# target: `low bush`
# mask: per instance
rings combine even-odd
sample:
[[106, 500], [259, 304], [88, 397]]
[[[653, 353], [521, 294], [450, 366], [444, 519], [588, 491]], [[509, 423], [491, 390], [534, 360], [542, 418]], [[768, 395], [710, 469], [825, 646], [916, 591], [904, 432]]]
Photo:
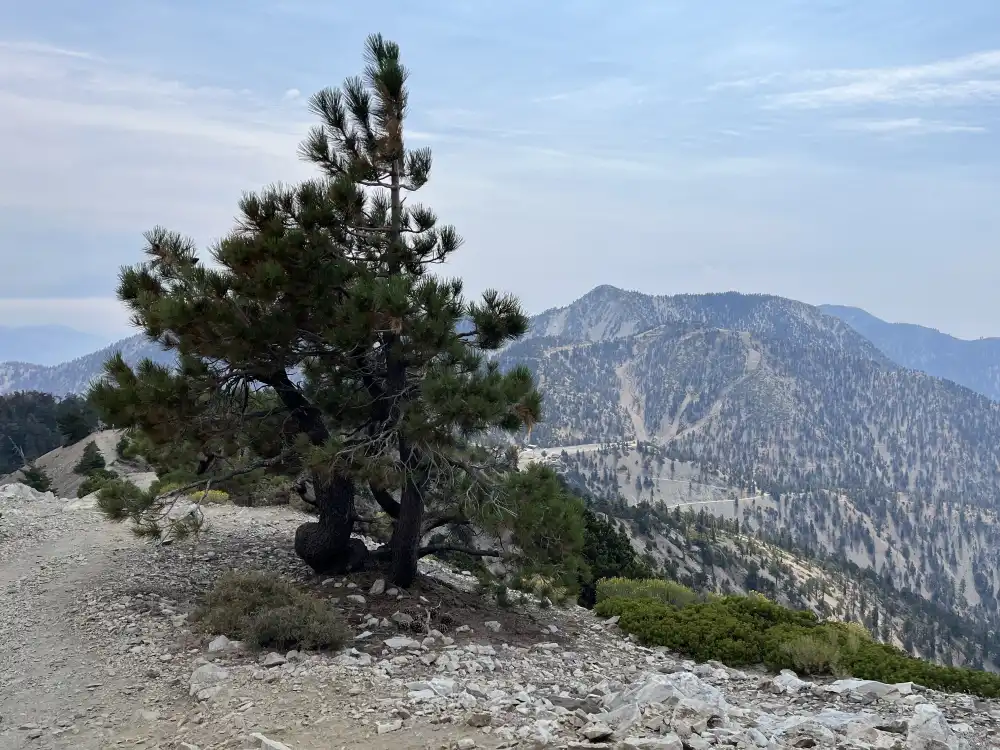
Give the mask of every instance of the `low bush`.
[[138, 454], [137, 454], [134, 442], [130, 439], [127, 435], [123, 434], [116, 444], [116, 449], [115, 449], [117, 457], [122, 460], [130, 460], [136, 458]]
[[51, 490], [52, 482], [46, 471], [41, 467], [31, 462], [22, 470], [21, 483], [38, 492], [47, 492]]
[[703, 600], [707, 598], [676, 582], [663, 579], [633, 579], [617, 577], [600, 580], [597, 584], [596, 596], [597, 602], [616, 597], [621, 597], [641, 599], [650, 599], [681, 607]]
[[[230, 502], [231, 498], [230, 494], [226, 491], [215, 489], [204, 490], [195, 488], [183, 495], [184, 499], [191, 502], [209, 504], [224, 504]], [[189, 482], [173, 481], [165, 481], [158, 478], [150, 488], [152, 495], [163, 495], [176, 490], [189, 484]]]
[[77, 491], [77, 497], [81, 498], [86, 496], [101, 489], [109, 483], [117, 478], [117, 475], [110, 471], [102, 468], [103, 469], [95, 469], [89, 472]]
[[207, 504], [227, 504], [230, 500], [230, 494], [224, 491], [215, 489], [206, 491], [196, 492], [188, 496], [192, 501]]
[[619, 626], [647, 645], [663, 646], [699, 661], [717, 660], [734, 667], [763, 665], [772, 670], [791, 669], [801, 674], [844, 676], [887, 682], [914, 682], [929, 688], [952, 692], [961, 692], [987, 697], [1000, 697], [1000, 676], [982, 671], [938, 665], [915, 658], [892, 646], [874, 641], [867, 632], [853, 624], [819, 621], [813, 613], [788, 609], [757, 595], [721, 597], [678, 605], [661, 600], [660, 595], [666, 591], [657, 581], [649, 581], [645, 588], [637, 581], [598, 587], [599, 592], [634, 589], [639, 595], [602, 597], [594, 610], [601, 616], [619, 616]]
[[348, 639], [348, 631], [339, 612], [328, 600], [317, 597], [283, 580], [260, 573], [228, 573], [220, 579], [191, 618], [201, 631], [213, 634], [223, 634], [243, 641], [254, 648], [301, 649], [339, 649]]
[[579, 582], [580, 588], [578, 603], [591, 609], [597, 601], [596, 583], [604, 579], [620, 578], [627, 579], [649, 579], [656, 575], [655, 571], [640, 559], [633, 548], [629, 536], [614, 523], [588, 509], [584, 513], [585, 530], [583, 556], [586, 567], [581, 573]]

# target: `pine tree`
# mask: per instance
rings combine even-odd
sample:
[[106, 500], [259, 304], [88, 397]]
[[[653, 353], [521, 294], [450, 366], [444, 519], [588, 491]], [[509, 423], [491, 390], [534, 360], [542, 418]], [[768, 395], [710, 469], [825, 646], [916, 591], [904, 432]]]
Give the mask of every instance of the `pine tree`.
[[106, 462], [99, 448], [95, 442], [92, 440], [85, 445], [81, 456], [74, 468], [74, 472], [81, 475], [86, 476], [95, 471], [106, 468]]
[[21, 474], [22, 474], [21, 483], [39, 492], [48, 492], [51, 488], [52, 484], [50, 478], [43, 468], [38, 466], [34, 463], [30, 463], [22, 469]]
[[[310, 106], [321, 122], [303, 143], [300, 154], [321, 168], [323, 177], [292, 187], [277, 186], [243, 197], [238, 227], [212, 250], [216, 268], [201, 264], [192, 241], [159, 227], [148, 234], [147, 262], [122, 271], [119, 294], [149, 336], [180, 355], [177, 372], [146, 361], [133, 370], [118, 356], [107, 363], [107, 376], [90, 395], [109, 424], [136, 429], [155, 444], [182, 442], [200, 447], [205, 482], [252, 471], [304, 471], [319, 518], [296, 531], [295, 550], [317, 572], [345, 571], [366, 563], [364, 546], [350, 536], [360, 518], [356, 499], [364, 490], [394, 522], [390, 543], [376, 556], [399, 586], [412, 582], [418, 557], [442, 546], [420, 546], [427, 534], [461, 524], [485, 523], [499, 532], [497, 518], [512, 521], [504, 478], [517, 469], [515, 455], [493, 436], [529, 429], [540, 417], [540, 397], [526, 368], [503, 372], [486, 356], [527, 332], [528, 319], [515, 298], [489, 290], [478, 303], [465, 300], [460, 280], [438, 278], [430, 270], [450, 258], [462, 242], [453, 228], [439, 225], [431, 209], [403, 200], [428, 182], [431, 152], [405, 148], [404, 131], [408, 94], [398, 46], [375, 34], [367, 40], [365, 74], [313, 96]], [[157, 533], [162, 497], [111, 501], [102, 506], [111, 517], [132, 519]]]
[[63, 437], [64, 445], [69, 445], [81, 441], [96, 430], [98, 426], [98, 420], [95, 411], [84, 399], [70, 395], [58, 404], [56, 420], [60, 432]]

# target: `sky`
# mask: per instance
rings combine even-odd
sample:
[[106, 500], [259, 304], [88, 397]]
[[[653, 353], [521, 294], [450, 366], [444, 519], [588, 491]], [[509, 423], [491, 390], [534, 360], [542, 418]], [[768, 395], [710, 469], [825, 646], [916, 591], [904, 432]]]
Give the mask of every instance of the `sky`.
[[0, 321], [7, 325], [64, 324], [113, 338], [130, 333], [127, 314], [114, 299], [118, 268], [142, 260], [143, 232], [159, 224], [184, 232], [206, 247], [231, 227], [241, 192], [315, 175], [295, 152], [311, 123], [308, 95], [361, 72], [364, 38], [375, 30], [398, 42], [411, 75], [408, 145], [432, 147], [435, 168], [420, 198], [463, 235], [466, 243], [446, 272], [464, 277], [470, 295], [491, 287], [518, 294], [530, 312], [567, 304], [602, 283], [656, 294], [738, 291], [777, 294], [808, 302], [857, 305], [884, 319], [924, 324], [967, 338], [1000, 334], [1000, 6], [995, 0], [675, 0], [552, 0], [542, 3], [519, 0], [383, 0], [375, 13], [362, 4], [309, 0], [103, 0], [0, 3]]

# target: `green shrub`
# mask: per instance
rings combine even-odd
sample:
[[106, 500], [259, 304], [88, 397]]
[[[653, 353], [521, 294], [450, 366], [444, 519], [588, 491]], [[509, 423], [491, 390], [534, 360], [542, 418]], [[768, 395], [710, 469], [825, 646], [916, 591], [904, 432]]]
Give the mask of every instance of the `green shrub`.
[[621, 597], [643, 599], [650, 599], [680, 607], [706, 599], [692, 590], [676, 582], [662, 579], [644, 579], [636, 580], [625, 578], [617, 577], [600, 580], [597, 584], [596, 596], [597, 602], [616, 597]]
[[188, 496], [193, 501], [208, 504], [227, 504], [230, 500], [230, 494], [224, 491], [214, 490], [195, 492]]
[[610, 596], [599, 601], [595, 610], [601, 616], [619, 616], [619, 626], [627, 632], [635, 634], [643, 644], [664, 646], [699, 661], [717, 660], [734, 667], [761, 665], [773, 670], [792, 669], [801, 674], [847, 676], [890, 683], [914, 682], [929, 688], [950, 692], [962, 692], [991, 698], [1000, 696], [1000, 676], [982, 671], [944, 666], [917, 659], [892, 646], [875, 641], [857, 625], [834, 622], [820, 622], [812, 612], [787, 609], [757, 595], [724, 597], [677, 606], [649, 593], [667, 590], [654, 585], [644, 587], [637, 584], [654, 582], [628, 582], [608, 587], [626, 591], [630, 586], [640, 594], [636, 596]]
[[124, 460], [133, 460], [139, 457], [139, 455], [136, 443], [127, 435], [123, 434], [118, 441], [116, 445], [116, 454], [119, 459]]
[[43, 468], [38, 466], [34, 463], [30, 463], [22, 470], [21, 483], [33, 489], [38, 492], [47, 492], [51, 489], [52, 483], [50, 478]]
[[[188, 501], [207, 504], [224, 504], [230, 502], [231, 497], [228, 492], [216, 489], [205, 490], [196, 488], [182, 496]], [[190, 483], [189, 482], [175, 481], [168, 481], [164, 479], [158, 479], [151, 485], [150, 490], [153, 496], [162, 495], [171, 492]]]
[[340, 614], [328, 600], [316, 597], [280, 579], [259, 573], [229, 573], [222, 577], [209, 593], [204, 602], [192, 615], [192, 620], [204, 633], [223, 634], [243, 641], [255, 648], [287, 649], [292, 648], [337, 650], [347, 641], [348, 631]]
[[80, 459], [74, 468], [74, 472], [81, 475], [86, 476], [95, 471], [106, 468], [106, 463], [102, 453], [95, 442], [92, 440], [86, 444]]
[[585, 527], [583, 557], [587, 568], [581, 572], [580, 583], [579, 605], [592, 608], [596, 602], [596, 582], [608, 578], [645, 579], [652, 578], [655, 574], [654, 570], [640, 559], [633, 548], [629, 537], [615, 525], [590, 510], [585, 510], [584, 515]]
[[101, 489], [107, 484], [117, 478], [117, 475], [106, 469], [95, 469], [88, 474], [80, 486], [77, 491], [77, 497], [81, 498], [86, 496]]

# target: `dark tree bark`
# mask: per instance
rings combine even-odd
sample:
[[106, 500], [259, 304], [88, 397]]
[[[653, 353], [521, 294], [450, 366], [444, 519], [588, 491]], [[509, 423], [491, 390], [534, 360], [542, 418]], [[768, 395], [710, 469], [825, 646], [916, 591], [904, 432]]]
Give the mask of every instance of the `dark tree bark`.
[[390, 544], [390, 577], [393, 583], [400, 587], [407, 588], [412, 585], [417, 573], [418, 550], [421, 537], [424, 507], [419, 487], [412, 477], [408, 475], [403, 490], [400, 505], [400, 512]]
[[401, 491], [399, 516], [396, 520], [394, 532], [390, 544], [390, 578], [396, 585], [406, 588], [411, 586], [417, 574], [418, 549], [422, 537], [424, 510], [423, 493], [424, 473], [416, 466], [418, 457], [406, 438], [400, 435], [398, 439], [398, 449], [401, 462], [405, 468], [403, 486]]
[[364, 543], [351, 537], [354, 526], [354, 482], [348, 477], [339, 474], [327, 479], [314, 474], [313, 482], [319, 521], [302, 524], [297, 530], [295, 537], [295, 552], [318, 574], [340, 574], [364, 568], [368, 557]]

